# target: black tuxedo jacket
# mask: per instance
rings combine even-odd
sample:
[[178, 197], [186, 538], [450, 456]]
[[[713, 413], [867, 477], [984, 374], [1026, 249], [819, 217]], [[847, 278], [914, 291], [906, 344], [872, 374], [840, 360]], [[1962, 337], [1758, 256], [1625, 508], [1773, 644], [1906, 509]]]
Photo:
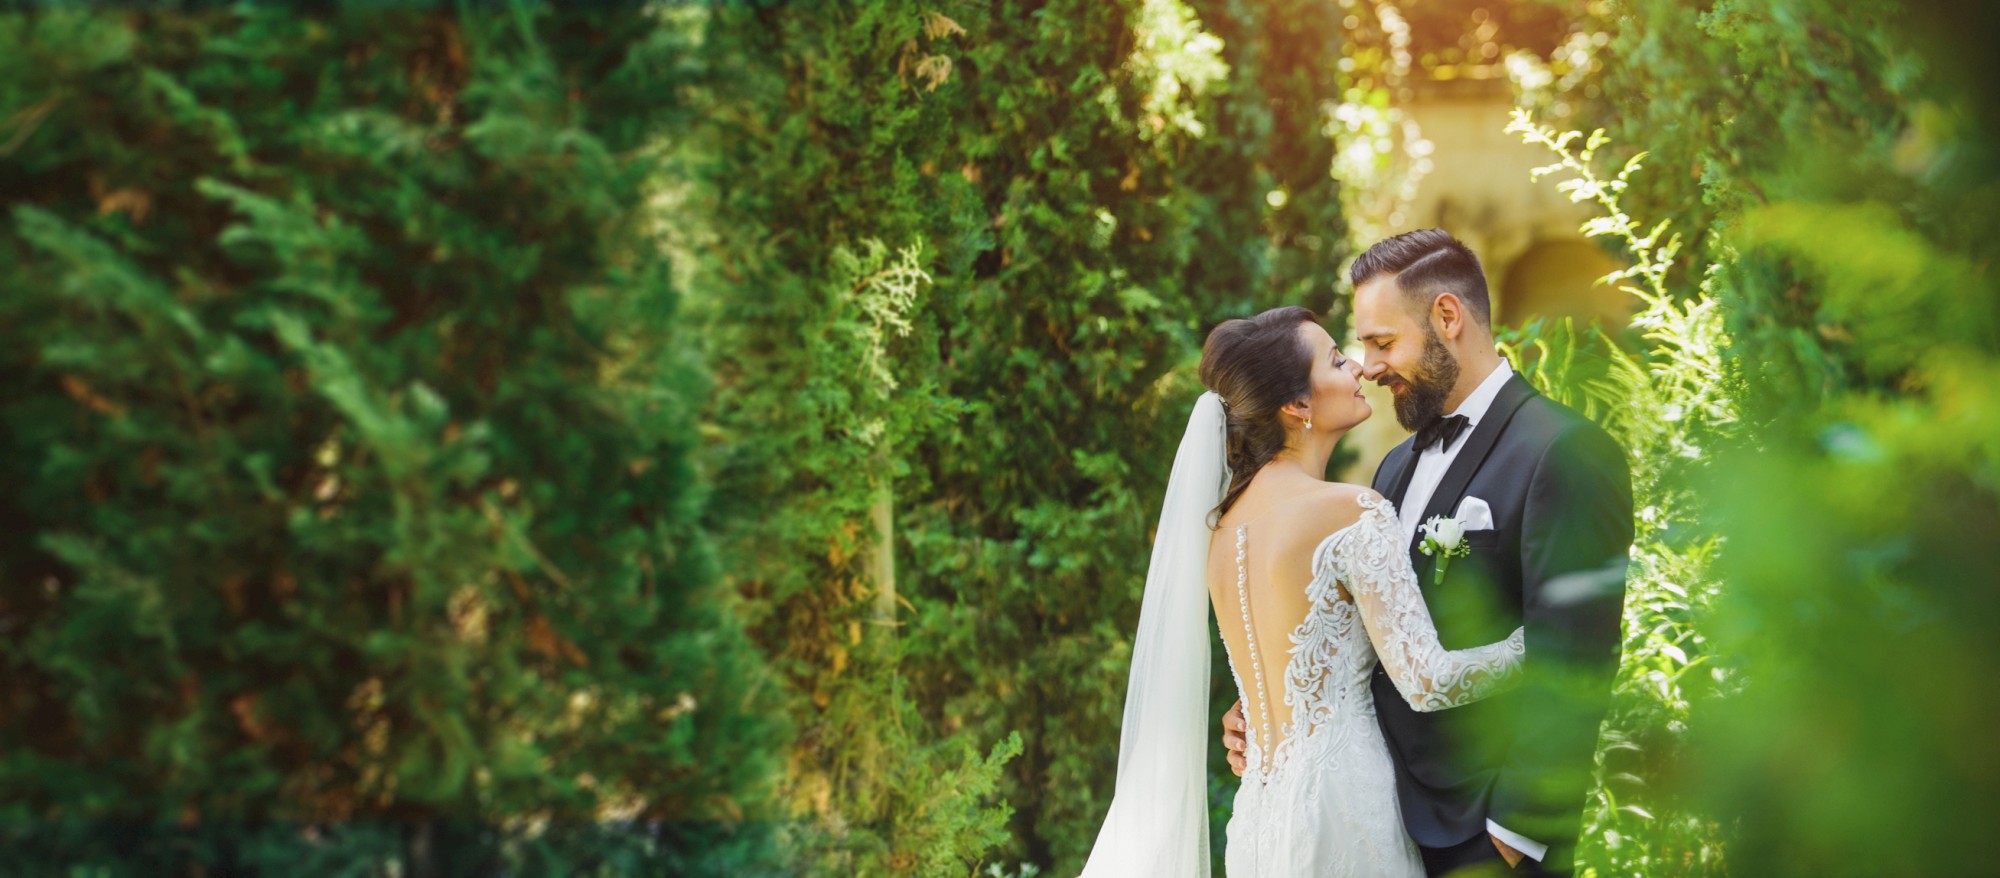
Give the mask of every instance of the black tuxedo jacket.
[[[1618, 661], [1626, 566], [1633, 534], [1630, 476], [1626, 455], [1603, 430], [1577, 412], [1538, 394], [1517, 374], [1502, 388], [1443, 476], [1421, 516], [1453, 515], [1466, 495], [1484, 499], [1493, 513], [1494, 529], [1467, 534], [1471, 555], [1451, 560], [1442, 583], [1433, 583], [1434, 559], [1419, 552], [1421, 534], [1410, 546], [1415, 569], [1444, 647], [1457, 650], [1503, 639], [1516, 627], [1525, 627], [1524, 683], [1512, 691], [1455, 709], [1423, 714], [1411, 709], [1379, 666], [1371, 682], [1379, 721], [1395, 763], [1402, 814], [1411, 836], [1424, 848], [1491, 852], [1491, 846], [1470, 843], [1486, 834], [1485, 819], [1551, 847], [1542, 868], [1557, 875], [1570, 872], [1598, 731]], [[1417, 463], [1411, 440], [1386, 455], [1372, 486], [1400, 508]]]

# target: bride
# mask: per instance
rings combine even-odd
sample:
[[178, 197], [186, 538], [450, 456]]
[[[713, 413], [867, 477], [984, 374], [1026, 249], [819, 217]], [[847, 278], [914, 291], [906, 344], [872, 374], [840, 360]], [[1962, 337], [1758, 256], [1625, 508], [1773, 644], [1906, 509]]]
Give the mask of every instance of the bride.
[[1430, 712], [1485, 698], [1517, 676], [1524, 652], [1521, 629], [1504, 641], [1458, 651], [1442, 649], [1411, 565], [1404, 531], [1391, 503], [1364, 487], [1324, 481], [1324, 471], [1336, 441], [1372, 412], [1360, 392], [1359, 365], [1347, 360], [1310, 310], [1290, 306], [1218, 325], [1204, 346], [1199, 376], [1209, 391], [1198, 398], [1175, 460], [1149, 566], [1125, 707], [1114, 798], [1083, 873], [1086, 878], [1208, 876], [1210, 861], [1205, 774], [1209, 683], [1208, 604], [1212, 601], [1247, 722], [1246, 766], [1227, 829], [1227, 876], [1423, 876], [1419, 853], [1403, 827], [1390, 757], [1374, 714], [1368, 680], [1378, 661], [1413, 708]]

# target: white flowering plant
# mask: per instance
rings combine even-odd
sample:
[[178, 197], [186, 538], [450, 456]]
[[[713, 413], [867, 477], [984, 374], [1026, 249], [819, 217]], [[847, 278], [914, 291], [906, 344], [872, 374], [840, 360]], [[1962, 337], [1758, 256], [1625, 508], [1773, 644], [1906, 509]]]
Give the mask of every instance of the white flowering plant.
[[1433, 572], [1433, 584], [1441, 583], [1452, 558], [1463, 557], [1470, 555], [1470, 545], [1464, 541], [1465, 523], [1456, 518], [1439, 515], [1432, 517], [1419, 527], [1425, 535], [1419, 549], [1426, 555], [1436, 557], [1437, 562]]

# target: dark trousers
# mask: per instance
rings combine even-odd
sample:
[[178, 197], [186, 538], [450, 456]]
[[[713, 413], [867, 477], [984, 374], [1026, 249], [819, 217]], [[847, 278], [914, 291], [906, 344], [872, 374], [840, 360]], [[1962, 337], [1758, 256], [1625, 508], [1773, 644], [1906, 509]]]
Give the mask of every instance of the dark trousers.
[[[1569, 872], [1550, 872], [1534, 859], [1524, 857], [1517, 866], [1510, 869], [1487, 833], [1481, 832], [1467, 841], [1448, 848], [1419, 847], [1427, 876], [1434, 878], [1496, 878], [1500, 876], [1528, 876], [1532, 878], [1552, 878]], [[1550, 857], [1564, 852], [1550, 850]]]

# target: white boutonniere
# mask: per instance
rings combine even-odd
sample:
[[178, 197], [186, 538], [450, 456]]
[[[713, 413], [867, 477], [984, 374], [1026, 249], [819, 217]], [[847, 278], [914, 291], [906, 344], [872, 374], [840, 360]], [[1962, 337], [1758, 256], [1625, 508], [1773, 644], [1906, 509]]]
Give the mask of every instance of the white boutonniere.
[[1441, 583], [1451, 559], [1470, 555], [1470, 547], [1464, 540], [1466, 525], [1460, 519], [1441, 515], [1432, 517], [1419, 528], [1425, 535], [1419, 550], [1437, 559], [1433, 574], [1433, 585]]

